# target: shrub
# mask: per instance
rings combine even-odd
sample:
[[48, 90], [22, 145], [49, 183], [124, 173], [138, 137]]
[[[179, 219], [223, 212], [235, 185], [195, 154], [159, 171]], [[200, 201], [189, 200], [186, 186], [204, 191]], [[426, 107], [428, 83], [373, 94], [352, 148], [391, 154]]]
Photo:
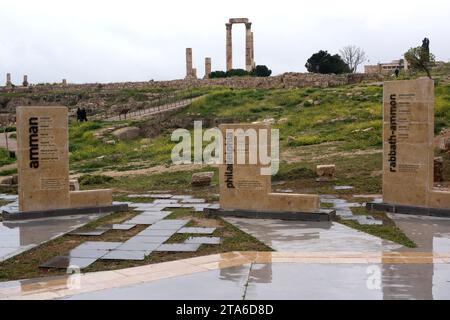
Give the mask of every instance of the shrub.
[[227, 77], [227, 76], [226, 72], [222, 71], [214, 71], [209, 74], [209, 78], [223, 78]]
[[250, 73], [243, 69], [231, 69], [226, 72], [226, 76], [228, 77], [239, 76], [248, 76], [249, 74]]
[[265, 65], [258, 65], [251, 71], [250, 75], [258, 77], [267, 77], [271, 75], [272, 71]]

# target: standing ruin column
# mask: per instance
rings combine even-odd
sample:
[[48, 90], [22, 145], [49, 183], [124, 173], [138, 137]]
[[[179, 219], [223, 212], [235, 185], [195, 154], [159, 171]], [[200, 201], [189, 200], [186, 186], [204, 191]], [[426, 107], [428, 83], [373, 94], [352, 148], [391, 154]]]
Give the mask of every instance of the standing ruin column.
[[254, 54], [254, 43], [253, 32], [251, 32], [251, 59], [252, 69], [256, 68], [255, 67]]
[[246, 64], [246, 71], [251, 71], [252, 69], [252, 40], [251, 23], [249, 22], [247, 23], [245, 23], [246, 29], [246, 51], [245, 49], [246, 55], [246, 60], [245, 58]]
[[226, 70], [228, 71], [232, 69], [232, 23], [226, 23]]
[[6, 85], [7, 87], [11, 87], [12, 86], [11, 79], [11, 75], [12, 74], [8, 73], [6, 75]]
[[27, 87], [29, 83], [28, 84], [28, 80], [27, 75], [24, 75], [23, 77], [23, 81], [22, 85], [25, 87]]
[[192, 78], [192, 73], [193, 75], [192, 68], [192, 48], [186, 48], [186, 79]]
[[206, 57], [205, 60], [205, 72], [204, 79], [208, 79], [211, 72], [211, 59], [210, 57]]

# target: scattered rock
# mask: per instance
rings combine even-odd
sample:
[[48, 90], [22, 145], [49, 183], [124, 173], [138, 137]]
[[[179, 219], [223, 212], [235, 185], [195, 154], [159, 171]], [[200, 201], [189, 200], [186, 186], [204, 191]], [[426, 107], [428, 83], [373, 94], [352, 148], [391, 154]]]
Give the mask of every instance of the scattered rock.
[[197, 172], [199, 173], [194, 173], [192, 176], [192, 180], [191, 185], [194, 186], [210, 186], [212, 179], [214, 175], [214, 172]]
[[70, 179], [69, 182], [69, 190], [72, 191], [76, 191], [80, 190], [80, 188], [79, 183], [77, 179]]
[[335, 174], [336, 168], [334, 164], [330, 164], [332, 165], [317, 165], [316, 168], [316, 173], [318, 176], [319, 177], [315, 180], [320, 182], [333, 181], [335, 180]]
[[288, 118], [280, 118], [278, 121], [279, 124], [286, 123], [288, 120]]
[[106, 144], [113, 145], [117, 144], [116, 143], [116, 141], [114, 140], [107, 140], [103, 142]]
[[266, 118], [268, 119], [264, 119], [263, 122], [264, 123], [274, 124], [275, 123], [275, 119], [273, 118]]
[[125, 140], [123, 141], [132, 140], [138, 138], [140, 133], [140, 129], [136, 127], [125, 127], [114, 131], [114, 132], [111, 133], [120, 140]]
[[17, 175], [6, 176], [0, 177], [0, 185], [5, 185], [10, 186], [17, 185], [18, 183], [18, 175], [16, 174]]
[[320, 105], [321, 104], [321, 100], [315, 100], [313, 104], [316, 105]]
[[364, 129], [361, 131], [366, 132], [371, 131], [375, 129], [373, 127], [369, 127], [369, 128]]

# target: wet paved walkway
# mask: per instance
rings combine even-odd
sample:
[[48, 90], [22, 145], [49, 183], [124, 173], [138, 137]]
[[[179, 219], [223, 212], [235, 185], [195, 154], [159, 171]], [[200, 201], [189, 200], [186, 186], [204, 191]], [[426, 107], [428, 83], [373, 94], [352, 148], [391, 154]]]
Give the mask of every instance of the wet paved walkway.
[[307, 253], [279, 252], [232, 252], [226, 253], [143, 266], [119, 270], [49, 278], [0, 283], [0, 299], [198, 299], [202, 300], [215, 299], [450, 299], [450, 254], [411, 253], [311, 252]]
[[412, 249], [387, 241], [347, 227], [335, 222], [302, 222], [227, 218], [228, 221], [272, 247], [276, 252], [232, 252], [118, 270], [0, 283], [0, 299], [221, 299], [450, 299], [450, 219], [397, 215], [390, 215], [394, 220], [419, 247]]

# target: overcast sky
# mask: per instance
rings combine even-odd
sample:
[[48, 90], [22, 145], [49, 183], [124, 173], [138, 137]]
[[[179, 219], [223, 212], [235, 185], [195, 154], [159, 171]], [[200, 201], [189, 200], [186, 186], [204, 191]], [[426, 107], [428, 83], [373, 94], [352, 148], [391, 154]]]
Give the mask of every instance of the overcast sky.
[[[317, 1], [287, 0], [175, 0], [153, 1], [53, 0], [0, 0], [0, 82], [3, 86], [6, 72], [11, 72], [13, 83], [21, 84], [23, 74], [27, 74], [31, 83], [58, 82], [63, 78], [74, 83], [162, 80], [182, 78], [185, 74], [185, 47], [192, 47], [194, 64], [200, 77], [204, 75], [204, 57], [212, 57], [212, 70], [225, 70], [225, 23], [231, 17], [248, 17], [253, 25], [256, 64], [266, 64], [276, 74], [290, 71], [305, 72], [305, 62], [311, 54], [321, 49], [336, 53], [344, 46], [350, 44], [363, 47], [371, 63], [384, 62], [399, 58], [408, 48], [419, 45], [425, 36], [429, 37], [431, 50], [439, 60], [449, 61], [450, 57], [450, 0], [376, 0], [371, 1], [353, 0], [321, 0]], [[244, 68], [245, 25], [233, 25], [233, 68]]]

